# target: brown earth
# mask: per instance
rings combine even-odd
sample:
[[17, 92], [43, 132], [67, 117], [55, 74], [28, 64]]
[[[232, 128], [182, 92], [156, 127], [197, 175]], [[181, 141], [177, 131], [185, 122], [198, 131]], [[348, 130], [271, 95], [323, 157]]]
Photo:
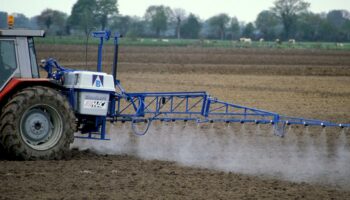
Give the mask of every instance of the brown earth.
[[[138, 47], [121, 47], [119, 77], [124, 87], [129, 91], [194, 91], [205, 90], [214, 96], [224, 100], [295, 116], [309, 117], [346, 123], [350, 123], [350, 52], [343, 51], [241, 49], [189, 48]], [[257, 175], [247, 175], [238, 173], [181, 166], [176, 162], [168, 162], [156, 160], [145, 160], [129, 155], [97, 155], [91, 152], [73, 150], [71, 159], [59, 161], [0, 161], [0, 199], [350, 199], [350, 188], [324, 183], [296, 182], [281, 180], [277, 177], [269, 177]], [[37, 45], [38, 58], [55, 57], [62, 65], [73, 68], [94, 69], [96, 57], [96, 47], [89, 47], [87, 67], [85, 67], [84, 47], [65, 45]], [[112, 47], [108, 46], [105, 50], [105, 60], [111, 61], [113, 56]], [[330, 128], [327, 133], [331, 134], [338, 131]], [[112, 62], [105, 62], [104, 65], [110, 66]], [[349, 153], [349, 138], [346, 151]]]
[[74, 151], [72, 159], [65, 161], [45, 161], [25, 162], [1, 161], [0, 175], [1, 179], [0, 199], [349, 199], [350, 191], [341, 191], [331, 188], [303, 183], [296, 183], [262, 178], [232, 173], [226, 173], [201, 169], [181, 167], [172, 162], [152, 161], [145, 161], [129, 156], [98, 156], [91, 153]]

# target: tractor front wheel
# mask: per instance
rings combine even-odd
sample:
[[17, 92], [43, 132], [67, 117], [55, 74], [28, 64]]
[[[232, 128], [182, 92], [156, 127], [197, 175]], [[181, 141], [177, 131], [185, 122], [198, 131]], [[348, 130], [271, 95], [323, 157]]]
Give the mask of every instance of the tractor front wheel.
[[11, 158], [28, 160], [45, 159], [60, 159], [65, 156], [69, 149], [69, 145], [73, 142], [74, 136], [74, 130], [75, 116], [66, 98], [57, 91], [51, 88], [37, 86], [24, 89], [15, 95], [7, 104], [4, 108], [0, 120], [0, 140], [1, 144], [4, 148], [6, 154]]

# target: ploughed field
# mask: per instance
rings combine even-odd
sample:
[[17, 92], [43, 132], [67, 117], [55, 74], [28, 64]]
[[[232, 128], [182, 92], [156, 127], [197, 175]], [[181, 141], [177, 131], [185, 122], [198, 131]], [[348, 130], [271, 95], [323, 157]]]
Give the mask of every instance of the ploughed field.
[[[349, 130], [312, 128], [294, 127], [288, 131], [285, 138], [273, 137], [266, 126], [247, 125], [244, 130], [236, 124], [231, 127], [232, 139], [227, 132], [227, 128], [219, 124], [197, 128], [193, 124], [187, 129], [180, 123], [168, 126], [156, 123], [160, 128], [154, 126], [148, 135], [141, 137], [133, 137], [126, 128], [119, 124], [109, 127], [112, 139], [109, 144], [95, 142], [75, 141], [74, 147], [80, 146], [85, 149], [90, 146], [92, 150], [82, 151], [73, 150], [71, 159], [59, 161], [0, 161], [0, 199], [142, 199], [146, 198], [187, 199], [350, 199], [350, 134]], [[293, 116], [335, 121], [341, 123], [350, 123], [350, 51], [332, 51], [281, 49], [240, 49], [180, 47], [125, 47], [120, 47], [118, 76], [126, 91], [205, 91], [222, 100]], [[38, 58], [55, 57], [63, 66], [71, 68], [95, 70], [97, 55], [97, 47], [89, 46], [86, 59], [84, 46], [62, 45], [37, 45]], [[113, 57], [113, 46], [106, 46], [104, 50], [104, 70], [110, 73]], [[271, 169], [271, 162], [277, 162], [272, 166], [282, 166], [282, 169]], [[258, 152], [272, 149], [267, 155]], [[186, 130], [192, 137], [186, 137]], [[204, 145], [197, 146], [196, 142]]]

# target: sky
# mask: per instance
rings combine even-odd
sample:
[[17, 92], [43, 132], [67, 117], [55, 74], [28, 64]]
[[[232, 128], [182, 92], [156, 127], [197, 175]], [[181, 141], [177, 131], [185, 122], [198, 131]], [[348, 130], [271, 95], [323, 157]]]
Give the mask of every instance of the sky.
[[[192, 12], [202, 19], [207, 19], [210, 17], [220, 13], [226, 13], [233, 17], [236, 16], [240, 21], [249, 22], [255, 21], [256, 17], [260, 11], [268, 9], [273, 6], [274, 0], [198, 0], [118, 0], [118, 5], [120, 14], [125, 15], [129, 15], [144, 16], [145, 10], [151, 5], [165, 5], [174, 8], [182, 8], [188, 12]], [[77, 0], [4, 0], [0, 0], [0, 11], [4, 11], [10, 14], [15, 13], [23, 13], [28, 17], [32, 17], [41, 13], [44, 9], [49, 8], [62, 11], [68, 14], [70, 14], [72, 7]], [[317, 13], [324, 12], [335, 9], [341, 9], [350, 10], [350, 0], [305, 0], [311, 3], [310, 10]]]

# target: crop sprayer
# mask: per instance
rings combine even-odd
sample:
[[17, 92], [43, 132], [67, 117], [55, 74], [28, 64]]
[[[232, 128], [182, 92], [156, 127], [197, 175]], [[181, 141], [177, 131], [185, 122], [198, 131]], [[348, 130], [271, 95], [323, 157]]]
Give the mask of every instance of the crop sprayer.
[[[349, 124], [340, 124], [319, 120], [285, 116], [275, 113], [263, 110], [221, 101], [211, 96], [206, 91], [184, 92], [150, 92], [130, 93], [125, 91], [117, 77], [118, 51], [120, 34], [116, 33], [114, 37], [114, 42], [115, 48], [113, 66], [113, 82], [119, 92], [115, 92], [110, 75], [92, 75], [88, 72], [65, 69], [53, 60], [49, 60], [44, 67], [48, 72], [48, 77], [57, 80], [65, 80], [64, 86], [69, 88], [71, 94], [68, 96], [72, 105], [76, 105], [75, 95], [82, 95], [81, 92], [85, 95], [95, 92], [97, 96], [90, 101], [83, 97], [80, 103], [84, 101], [84, 105], [78, 105], [81, 107], [87, 106], [87, 102], [91, 102], [91, 107], [95, 109], [99, 112], [104, 108], [107, 112], [101, 112], [102, 117], [96, 117], [96, 122], [92, 129], [83, 128], [82, 131], [88, 133], [87, 139], [106, 139], [106, 121], [114, 122], [119, 121], [132, 123], [133, 132], [137, 135], [145, 135], [151, 122], [156, 121], [172, 122], [179, 121], [194, 121], [197, 123], [212, 123], [216, 122], [233, 123], [241, 123], [270, 124], [274, 125], [274, 133], [279, 136], [284, 136], [285, 132], [285, 126], [296, 124], [307, 126], [338, 127], [342, 128], [350, 126]], [[97, 72], [102, 72], [102, 51], [104, 40], [109, 40], [111, 33], [108, 31], [93, 32], [93, 37], [99, 38], [100, 42], [98, 50]], [[87, 86], [83, 85], [70, 85], [74, 82], [77, 82], [76, 76], [87, 79]], [[140, 132], [136, 130], [134, 124], [139, 123], [146, 123], [148, 124], [144, 130]], [[96, 138], [92, 135], [97, 129], [99, 137]], [[53, 75], [52, 71], [53, 68], [58, 69]], [[109, 88], [108, 93], [102, 88]], [[97, 89], [90, 89], [95, 86]]]

